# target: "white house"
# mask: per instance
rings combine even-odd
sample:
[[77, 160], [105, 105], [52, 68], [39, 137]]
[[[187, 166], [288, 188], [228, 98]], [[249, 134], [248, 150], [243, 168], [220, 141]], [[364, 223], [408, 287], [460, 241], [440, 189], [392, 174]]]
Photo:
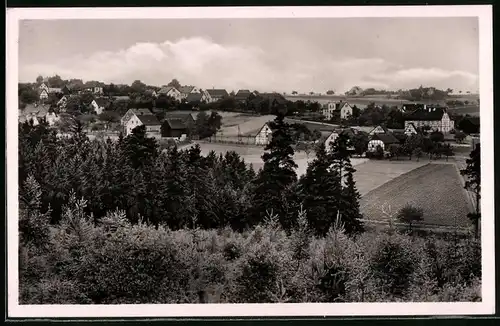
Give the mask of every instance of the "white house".
[[57, 106], [60, 107], [65, 107], [68, 99], [68, 97], [69, 96], [66, 95], [62, 96], [60, 100], [57, 102]]
[[161, 138], [161, 124], [159, 120], [154, 115], [150, 115], [146, 114], [142, 115], [141, 114], [137, 115], [134, 114], [125, 124], [125, 137], [131, 134], [134, 128], [143, 125], [146, 127], [146, 136], [154, 138]]
[[155, 115], [148, 109], [129, 109], [124, 115], [121, 119], [120, 122], [122, 126], [125, 126], [128, 121], [129, 120], [134, 116], [150, 115], [153, 116]]
[[337, 103], [335, 102], [328, 102], [323, 109], [322, 112], [326, 119], [329, 120], [333, 117], [333, 113], [336, 111], [340, 111], [340, 118], [343, 119], [348, 119], [353, 114], [353, 110], [351, 106], [348, 102], [341, 101]]
[[40, 123], [42, 119], [45, 119], [50, 126], [54, 125], [61, 118], [54, 112], [49, 112], [49, 107], [42, 105], [33, 105], [29, 104], [24, 109], [19, 112], [19, 121], [22, 122], [32, 120], [35, 126]]
[[255, 144], [258, 145], [266, 145], [270, 142], [271, 134], [272, 136], [272, 131], [268, 124], [266, 124], [268, 123], [264, 124], [262, 128], [256, 133], [255, 138]]
[[181, 99], [185, 99], [187, 98], [189, 94], [197, 93], [201, 93], [201, 89], [195, 86], [182, 86], [178, 89], [181, 94]]
[[40, 91], [45, 90], [46, 90], [48, 94], [49, 87], [44, 83], [42, 83], [39, 87], [39, 89]]
[[386, 151], [388, 146], [392, 144], [398, 144], [399, 140], [391, 133], [376, 133], [371, 136], [371, 137], [368, 143], [368, 151], [373, 152], [375, 152], [378, 146], [379, 146], [385, 151]]
[[439, 131], [443, 133], [448, 133], [454, 129], [454, 121], [450, 119], [448, 114], [446, 108], [442, 107], [428, 106], [426, 105], [422, 107], [417, 109], [409, 114], [405, 118], [405, 130], [409, 124], [413, 124], [415, 128], [427, 126], [431, 128], [431, 130], [435, 131]]
[[332, 102], [328, 102], [325, 106], [322, 111], [322, 113], [325, 117], [326, 120], [331, 120], [333, 116], [333, 114], [336, 109], [336, 104], [338, 103]]
[[327, 138], [325, 141], [325, 148], [327, 152], [331, 150], [333, 147], [333, 142], [338, 138], [340, 131], [336, 130], [334, 130]]
[[181, 92], [177, 89], [174, 87], [168, 86], [160, 89], [160, 91], [156, 94], [161, 95], [169, 96], [180, 102], [182, 99], [183, 98]]
[[369, 134], [370, 136], [376, 134], [384, 134], [389, 133], [388, 129], [386, 127], [379, 125], [377, 126], [369, 132]]
[[47, 99], [49, 95], [49, 93], [47, 89], [43, 88], [42, 88], [39, 93], [39, 99], [42, 100]]
[[93, 109], [96, 113], [98, 115], [102, 113], [105, 109], [108, 103], [108, 101], [104, 98], [98, 98], [93, 100], [92, 99], [91, 105]]

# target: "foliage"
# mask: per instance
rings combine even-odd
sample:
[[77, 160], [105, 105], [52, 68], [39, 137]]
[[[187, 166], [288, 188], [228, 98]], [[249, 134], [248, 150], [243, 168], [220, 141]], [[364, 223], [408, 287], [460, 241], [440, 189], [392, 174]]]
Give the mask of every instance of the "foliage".
[[401, 221], [401, 222], [406, 223], [409, 225], [410, 230], [412, 230], [412, 227], [413, 223], [421, 221], [423, 218], [423, 210], [408, 203], [406, 205], [401, 208], [398, 212], [396, 217]]
[[475, 214], [472, 214], [469, 216], [474, 224], [476, 237], [477, 235], [478, 237], [479, 221], [481, 217], [480, 210], [481, 186], [481, 158], [480, 146], [479, 142], [471, 152], [468, 159], [466, 161], [467, 165], [465, 169], [461, 170], [461, 174], [467, 177], [464, 188], [473, 192], [475, 196], [476, 201], [475, 206], [476, 209]]

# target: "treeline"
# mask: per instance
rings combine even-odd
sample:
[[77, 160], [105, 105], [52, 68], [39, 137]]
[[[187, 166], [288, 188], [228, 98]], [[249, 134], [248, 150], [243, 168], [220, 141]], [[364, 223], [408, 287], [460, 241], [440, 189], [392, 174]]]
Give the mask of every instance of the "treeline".
[[[41, 201], [43, 212], [50, 211], [53, 223], [59, 222], [63, 207], [69, 202], [69, 189], [73, 189], [78, 198], [84, 197], [89, 204], [86, 210], [97, 221], [108, 212], [117, 209], [125, 210], [129, 222], [136, 223], [141, 220], [156, 226], [165, 225], [173, 229], [188, 227], [194, 223], [203, 228], [217, 228], [229, 226], [236, 230], [242, 230], [253, 227], [269, 216], [277, 216], [285, 229], [290, 229], [295, 223], [299, 207], [309, 210], [308, 218], [311, 226], [319, 234], [326, 232], [339, 211], [349, 234], [362, 231], [358, 202], [359, 198], [352, 175], [354, 171], [350, 162], [350, 154], [347, 150], [349, 138], [340, 136], [333, 151], [326, 153], [324, 146], [317, 151], [318, 158], [309, 167], [305, 176], [297, 180], [293, 158], [297, 135], [294, 127], [285, 123], [283, 115], [279, 115], [270, 125], [273, 130], [272, 139], [263, 156], [264, 167], [257, 173], [233, 151], [219, 156], [212, 152], [204, 158], [198, 145], [185, 150], [178, 150], [175, 146], [161, 152], [155, 140], [146, 137], [144, 127], [137, 127], [130, 136], [119, 139], [117, 143], [92, 141], [87, 139], [77, 119], [70, 138], [57, 139], [55, 132], [43, 124], [34, 126], [27, 122], [20, 125], [19, 140], [19, 181], [22, 186], [30, 175], [39, 183], [43, 194]], [[329, 182], [319, 185], [314, 180], [320, 176]], [[26, 193], [21, 186], [20, 198]], [[340, 175], [347, 181], [342, 183]]]

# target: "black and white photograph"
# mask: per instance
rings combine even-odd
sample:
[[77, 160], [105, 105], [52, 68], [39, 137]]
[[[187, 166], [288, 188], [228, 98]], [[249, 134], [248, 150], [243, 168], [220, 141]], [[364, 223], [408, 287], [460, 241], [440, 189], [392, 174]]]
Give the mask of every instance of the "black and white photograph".
[[16, 317], [312, 316], [494, 314], [494, 235], [492, 39], [491, 6], [414, 6], [404, 7], [107, 8], [15, 9], [7, 11], [7, 143], [9, 315]]

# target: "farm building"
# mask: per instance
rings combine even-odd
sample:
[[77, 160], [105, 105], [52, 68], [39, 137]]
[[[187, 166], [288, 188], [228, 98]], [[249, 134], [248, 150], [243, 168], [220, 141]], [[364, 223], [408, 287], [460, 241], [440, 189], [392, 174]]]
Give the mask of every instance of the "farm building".
[[161, 124], [157, 118], [152, 114], [133, 114], [128, 120], [125, 124], [125, 136], [130, 135], [135, 128], [142, 125], [146, 126], [146, 134], [148, 137], [159, 138], [161, 137]]
[[322, 110], [322, 112], [326, 119], [328, 120], [332, 119], [334, 112], [338, 111], [340, 114], [341, 119], [346, 119], [353, 115], [353, 110], [350, 104], [341, 100], [340, 102], [328, 102]]
[[377, 147], [380, 145], [383, 150], [386, 150], [389, 145], [394, 144], [399, 144], [400, 142], [393, 134], [389, 132], [390, 133], [376, 133], [371, 136], [369, 141], [368, 144], [368, 151], [372, 151], [370, 152], [376, 151]]
[[270, 142], [271, 134], [272, 136], [272, 131], [268, 124], [266, 122], [258, 132], [254, 134], [255, 142], [256, 145], [266, 145]]
[[229, 97], [229, 96], [228, 92], [224, 89], [207, 89], [206, 92], [208, 93], [210, 100], [210, 102], [216, 102], [225, 98]]
[[166, 118], [163, 122], [161, 126], [161, 136], [168, 138], [174, 138], [181, 139], [186, 138], [189, 133], [189, 129], [183, 119], [177, 118]]
[[157, 92], [158, 96], [160, 95], [167, 96], [171, 97], [180, 102], [182, 99], [183, 98], [181, 92], [174, 87], [168, 86], [167, 87], [163, 87]]
[[165, 117], [165, 119], [174, 119], [181, 120], [186, 126], [189, 129], [193, 127], [195, 123], [195, 120], [190, 112], [184, 112], [180, 113], [167, 113]]
[[[337, 139], [339, 135], [343, 134], [346, 135], [352, 140], [354, 136], [358, 134], [360, 132], [359, 131], [353, 128], [346, 128], [344, 129], [336, 129], [332, 131], [325, 141], [325, 147], [327, 151], [331, 150], [333, 147], [333, 142]], [[354, 147], [349, 145], [348, 150], [353, 151]]]
[[423, 108], [419, 108], [412, 112], [406, 115], [405, 120], [405, 129], [409, 124], [413, 124], [417, 128], [426, 126], [430, 126], [431, 130], [439, 131], [446, 134], [447, 133], [454, 129], [454, 121], [450, 119], [448, 114], [446, 108], [442, 107], [430, 106], [425, 105]]
[[335, 130], [331, 132], [331, 133], [327, 138], [325, 141], [325, 147], [326, 151], [330, 151], [333, 146], [333, 142], [337, 139], [341, 131], [342, 130]]

